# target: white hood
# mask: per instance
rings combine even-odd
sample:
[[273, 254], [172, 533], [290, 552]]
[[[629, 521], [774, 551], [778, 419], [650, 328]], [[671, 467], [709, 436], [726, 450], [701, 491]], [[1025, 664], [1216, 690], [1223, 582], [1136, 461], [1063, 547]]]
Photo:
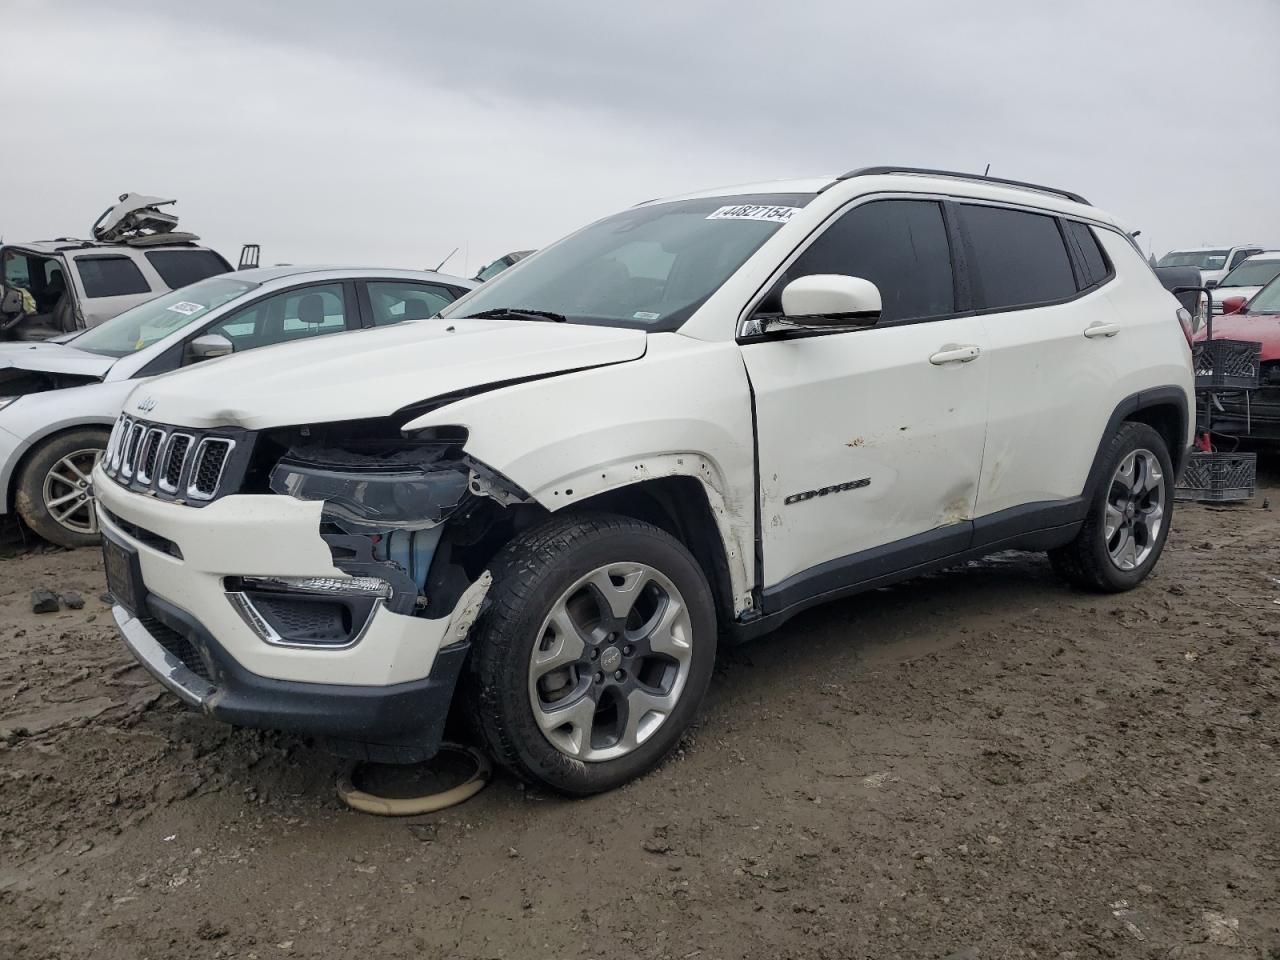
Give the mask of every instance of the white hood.
[[238, 426], [251, 429], [385, 416], [409, 404], [476, 387], [637, 359], [645, 354], [646, 334], [639, 330], [534, 321], [430, 319], [370, 330], [323, 336], [309, 342], [296, 341], [215, 360], [148, 381], [135, 389], [124, 405], [124, 411], [161, 423], [193, 427]]
[[0, 369], [14, 369], [41, 372], [103, 377], [116, 362], [116, 358], [100, 355], [77, 349], [73, 346], [48, 342], [29, 343], [14, 342], [0, 344]]

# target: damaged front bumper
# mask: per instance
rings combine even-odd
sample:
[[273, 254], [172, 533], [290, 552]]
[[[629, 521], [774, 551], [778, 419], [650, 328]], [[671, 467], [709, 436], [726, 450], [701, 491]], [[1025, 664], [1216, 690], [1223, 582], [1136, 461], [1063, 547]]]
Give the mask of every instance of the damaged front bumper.
[[329, 748], [342, 755], [385, 762], [415, 762], [429, 758], [438, 750], [456, 682], [467, 653], [467, 644], [456, 644], [438, 652], [428, 677], [383, 687], [278, 680], [253, 674], [236, 661], [199, 622], [169, 602], [151, 595], [144, 614], [135, 616], [117, 603], [112, 613], [130, 651], [158, 681], [188, 706], [236, 726], [292, 731], [321, 738]]
[[431, 609], [431, 616], [374, 603], [354, 642], [330, 645], [269, 642], [236, 602], [236, 588], [251, 578], [351, 580], [337, 565], [321, 530], [323, 503], [274, 494], [225, 496], [198, 509], [132, 491], [111, 480], [98, 467], [94, 479], [104, 540], [118, 545], [136, 568], [136, 595], [115, 610], [116, 621], [135, 655], [163, 684], [189, 705], [233, 724], [310, 733], [325, 738], [341, 753], [402, 760], [419, 758], [435, 751], [459, 670], [467, 654], [469, 630], [479, 611], [491, 579], [485, 574], [467, 588], [449, 610]]

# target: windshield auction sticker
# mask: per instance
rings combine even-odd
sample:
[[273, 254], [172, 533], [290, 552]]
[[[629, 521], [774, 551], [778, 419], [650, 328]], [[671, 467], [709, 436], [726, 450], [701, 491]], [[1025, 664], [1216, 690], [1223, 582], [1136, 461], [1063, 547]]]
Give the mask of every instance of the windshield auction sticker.
[[188, 316], [199, 312], [204, 309], [203, 305], [191, 302], [184, 301], [180, 301], [168, 307], [168, 310]]
[[709, 215], [706, 219], [711, 220], [731, 219], [736, 220], [753, 220], [780, 223], [787, 223], [801, 208], [785, 206], [740, 204], [723, 206]]

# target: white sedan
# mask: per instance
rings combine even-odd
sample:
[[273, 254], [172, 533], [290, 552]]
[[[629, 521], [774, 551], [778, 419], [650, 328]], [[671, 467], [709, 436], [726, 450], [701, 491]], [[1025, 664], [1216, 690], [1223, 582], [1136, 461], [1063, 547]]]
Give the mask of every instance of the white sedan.
[[123, 401], [140, 379], [174, 371], [190, 364], [236, 352], [432, 316], [475, 285], [473, 281], [432, 272], [338, 268], [278, 267], [242, 271], [210, 278], [153, 299], [62, 342], [0, 344], [0, 514], [16, 511], [31, 529], [52, 542], [68, 547], [96, 544], [99, 533], [88, 480]]

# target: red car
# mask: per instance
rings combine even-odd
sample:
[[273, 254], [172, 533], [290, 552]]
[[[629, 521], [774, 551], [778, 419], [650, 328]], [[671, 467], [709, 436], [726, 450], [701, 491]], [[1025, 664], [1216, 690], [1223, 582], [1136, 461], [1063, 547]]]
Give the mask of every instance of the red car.
[[[1260, 387], [1247, 395], [1241, 393], [1219, 395], [1213, 416], [1213, 432], [1280, 443], [1280, 278], [1275, 278], [1245, 303], [1242, 298], [1227, 298], [1223, 303], [1225, 313], [1214, 318], [1212, 325], [1213, 338], [1261, 342], [1261, 354]], [[1198, 343], [1206, 338], [1207, 326], [1201, 326], [1192, 339]]]

